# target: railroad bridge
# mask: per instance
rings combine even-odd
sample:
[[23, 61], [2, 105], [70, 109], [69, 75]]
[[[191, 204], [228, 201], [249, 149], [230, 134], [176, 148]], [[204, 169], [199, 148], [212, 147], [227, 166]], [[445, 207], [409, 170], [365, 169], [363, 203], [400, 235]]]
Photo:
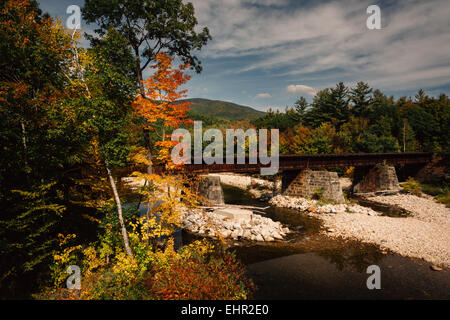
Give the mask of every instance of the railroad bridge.
[[[385, 190], [399, 190], [397, 174], [394, 165], [402, 165], [403, 176], [412, 176], [422, 168], [433, 162], [436, 156], [432, 153], [372, 153], [368, 154], [333, 154], [311, 155], [279, 155], [279, 168], [282, 178], [282, 192], [287, 195], [305, 197], [309, 198], [319, 190], [324, 199], [340, 202], [344, 200], [337, 172], [329, 172], [323, 169], [355, 166], [353, 185], [353, 191], [357, 193], [364, 193]], [[235, 158], [234, 164], [227, 164], [225, 157], [222, 164], [206, 164], [203, 159], [202, 164], [185, 164], [183, 168], [184, 172], [201, 174], [227, 172], [248, 173], [260, 172], [261, 168], [271, 166], [260, 164], [250, 164], [247, 157], [244, 164], [238, 164]]]
[[[305, 169], [334, 168], [348, 166], [361, 167], [374, 166], [378, 164], [397, 165], [421, 165], [431, 162], [433, 158], [433, 153], [367, 153], [363, 154], [332, 154], [310, 155], [279, 155], [279, 170], [284, 171], [297, 171]], [[233, 164], [226, 164], [225, 158], [222, 164], [186, 164], [183, 166], [185, 171], [196, 173], [242, 172], [243, 173], [249, 173], [260, 172], [260, 168], [269, 167], [269, 165], [255, 164], [250, 164], [247, 157], [244, 164], [237, 164], [235, 160]]]

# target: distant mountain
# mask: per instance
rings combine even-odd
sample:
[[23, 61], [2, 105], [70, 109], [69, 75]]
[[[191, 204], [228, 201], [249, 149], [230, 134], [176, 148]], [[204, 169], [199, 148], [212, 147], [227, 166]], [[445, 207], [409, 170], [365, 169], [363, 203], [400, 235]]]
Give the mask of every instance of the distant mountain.
[[199, 98], [194, 98], [183, 100], [186, 101], [191, 102], [190, 109], [190, 114], [194, 116], [196, 115], [205, 116], [218, 119], [237, 121], [242, 120], [253, 120], [258, 118], [264, 115], [265, 113], [261, 111], [256, 110], [250, 107], [236, 104], [229, 102], [222, 101], [216, 100], [211, 100]]

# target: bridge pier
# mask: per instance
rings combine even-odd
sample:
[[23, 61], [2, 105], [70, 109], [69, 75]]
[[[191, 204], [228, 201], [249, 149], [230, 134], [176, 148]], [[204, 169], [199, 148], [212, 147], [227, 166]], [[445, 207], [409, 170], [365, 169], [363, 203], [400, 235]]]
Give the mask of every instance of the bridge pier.
[[199, 182], [198, 189], [198, 194], [202, 197], [201, 201], [204, 205], [208, 205], [212, 206], [217, 205], [224, 205], [224, 197], [222, 188], [220, 182], [220, 177], [208, 176], [202, 176]]
[[305, 169], [300, 171], [284, 171], [282, 175], [282, 193], [285, 195], [295, 197], [312, 198], [315, 194], [315, 193], [320, 191], [322, 195], [322, 199], [338, 203], [342, 203], [345, 201], [340, 183], [339, 178], [336, 172], [320, 171], [313, 171], [309, 169]]
[[435, 182], [444, 181], [448, 183], [450, 182], [450, 154], [434, 154], [431, 162], [421, 167], [417, 172], [416, 177], [419, 181], [427, 183], [431, 183]]
[[[281, 175], [281, 181], [282, 179], [281, 187], [281, 191], [282, 193], [287, 195], [286, 191], [302, 170], [290, 170], [288, 171], [283, 171]], [[292, 192], [292, 190], [288, 191], [291, 192]]]
[[400, 187], [396, 171], [394, 166], [392, 166], [381, 164], [373, 166], [365, 166], [355, 167], [354, 175], [353, 180], [353, 193], [369, 193], [379, 191], [399, 191]]

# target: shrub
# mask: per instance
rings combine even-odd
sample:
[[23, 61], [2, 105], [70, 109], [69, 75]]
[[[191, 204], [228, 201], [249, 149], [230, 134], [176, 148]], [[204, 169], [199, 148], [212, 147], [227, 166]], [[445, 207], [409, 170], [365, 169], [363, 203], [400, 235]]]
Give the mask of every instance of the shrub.
[[324, 191], [323, 188], [318, 188], [320, 189], [317, 189], [313, 191], [313, 195], [312, 198], [316, 200], [323, 200], [323, 195]]
[[404, 189], [414, 194], [419, 196], [423, 193], [430, 195], [435, 197], [436, 201], [444, 204], [448, 207], [450, 207], [450, 190], [449, 186], [444, 181], [439, 184], [420, 184], [411, 177], [403, 184]]
[[346, 168], [345, 169], [343, 176], [348, 178], [352, 179], [354, 175], [355, 167], [351, 166]]
[[444, 204], [448, 207], [450, 207], [450, 189], [449, 185], [441, 181], [440, 185], [432, 184], [421, 184], [421, 187], [424, 193], [434, 196], [437, 201]]
[[434, 196], [438, 196], [444, 194], [445, 192], [444, 188], [443, 187], [430, 184], [421, 184], [421, 188], [424, 193]]
[[417, 196], [421, 196], [422, 194], [423, 193], [419, 182], [417, 182], [414, 178], [410, 177], [409, 177], [405, 183], [403, 185], [403, 189]]
[[195, 300], [199, 299], [204, 300], [226, 300], [249, 299], [255, 288], [252, 282], [245, 277], [245, 269], [236, 259], [232, 253], [223, 252], [219, 255], [210, 257], [206, 259], [198, 256], [189, 259], [180, 263], [176, 263], [156, 275], [156, 280], [153, 287], [153, 298], [166, 300], [170, 299], [191, 300]]
[[436, 199], [437, 201], [446, 205], [446, 207], [449, 207], [450, 209], [450, 190], [447, 190], [446, 194], [440, 195], [436, 197]]
[[220, 245], [218, 246], [207, 240], [202, 240], [183, 247], [177, 251], [173, 251], [173, 242], [169, 240], [169, 245], [164, 251], [160, 250], [153, 251], [150, 247], [142, 248], [141, 252], [134, 247], [135, 256], [129, 258], [121, 248], [115, 248], [116, 255], [107, 264], [100, 254], [103, 247], [91, 245], [83, 250], [84, 258], [81, 264], [82, 273], [81, 290], [70, 290], [63, 288], [64, 284], [43, 290], [40, 294], [34, 295], [36, 299], [67, 300], [140, 300], [155, 299], [159, 300], [174, 299], [248, 299], [255, 290], [253, 283], [245, 275], [245, 269], [233, 254], [224, 251]]

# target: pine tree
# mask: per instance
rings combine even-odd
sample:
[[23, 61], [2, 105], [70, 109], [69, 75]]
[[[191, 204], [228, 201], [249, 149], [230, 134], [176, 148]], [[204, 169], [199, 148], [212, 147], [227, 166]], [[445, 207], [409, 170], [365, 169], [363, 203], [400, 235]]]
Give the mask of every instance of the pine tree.
[[370, 88], [368, 84], [363, 82], [358, 82], [356, 87], [350, 90], [349, 96], [353, 104], [352, 111], [352, 115], [356, 117], [363, 117], [367, 115], [368, 108], [371, 103], [372, 99], [370, 95], [372, 92], [372, 88]]

